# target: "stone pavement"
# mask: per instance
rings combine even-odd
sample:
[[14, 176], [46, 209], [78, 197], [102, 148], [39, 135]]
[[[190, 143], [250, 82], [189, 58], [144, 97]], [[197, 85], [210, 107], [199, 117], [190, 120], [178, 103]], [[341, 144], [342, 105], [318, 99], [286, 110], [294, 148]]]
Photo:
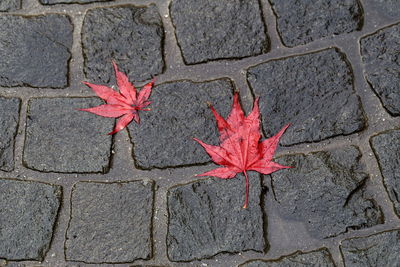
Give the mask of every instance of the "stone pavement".
[[[20, 267], [90, 266], [400, 266], [400, 2], [395, 0], [217, 0], [0, 0], [0, 266]], [[268, 138], [287, 123], [292, 124], [282, 138], [275, 161], [295, 167], [266, 176], [250, 173], [250, 208], [242, 209], [245, 193], [244, 176], [238, 175], [235, 179], [201, 178], [194, 176], [214, 167], [206, 153], [191, 137], [196, 137], [208, 143], [219, 144], [215, 121], [206, 102], [211, 102], [224, 117], [229, 113], [234, 90], [240, 90], [242, 107], [249, 112], [255, 96], [260, 96], [263, 134]], [[153, 77], [157, 78], [151, 98], [151, 111], [141, 113], [141, 125], [131, 123], [127, 129], [112, 136], [106, 135], [114, 127], [114, 120], [76, 110], [102, 103], [81, 81], [115, 86], [112, 59], [139, 87]]]

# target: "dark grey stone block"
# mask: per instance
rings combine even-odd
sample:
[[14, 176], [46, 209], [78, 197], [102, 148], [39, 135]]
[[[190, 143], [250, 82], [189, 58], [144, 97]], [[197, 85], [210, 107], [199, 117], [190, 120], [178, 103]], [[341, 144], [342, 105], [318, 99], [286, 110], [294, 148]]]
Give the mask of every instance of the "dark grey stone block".
[[341, 0], [316, 0], [312, 1], [302, 0], [269, 0], [272, 6], [274, 12], [277, 18], [277, 28], [284, 45], [291, 47], [304, 44], [323, 38], [351, 32], [361, 30], [363, 23], [363, 14], [361, 6], [357, 0], [349, 0], [345, 1]]
[[258, 0], [221, 0], [217, 1], [211, 0], [175, 0], [171, 2], [170, 11], [178, 43], [181, 49], [184, 60], [186, 64], [194, 64], [218, 59], [241, 58], [251, 56], [255, 56], [267, 52], [269, 48], [269, 39], [266, 33], [266, 28], [263, 21], [260, 6]]
[[33, 260], [42, 261], [46, 253], [50, 246], [53, 230], [61, 200], [62, 191], [61, 186], [51, 185], [38, 182], [28, 181], [21, 181], [5, 179], [0, 179], [0, 258], [4, 258], [8, 260]]
[[62, 88], [68, 86], [68, 62], [71, 56], [72, 38], [73, 26], [68, 16], [57, 14], [46, 14], [48, 15], [26, 17], [13, 15], [0, 15], [0, 86], [9, 87], [23, 86], [34, 87], [39, 87]]
[[395, 210], [398, 216], [400, 216], [400, 160], [400, 130], [392, 130], [378, 135], [371, 138], [370, 142], [374, 152], [377, 158], [384, 181], [388, 194], [394, 205]]
[[275, 260], [252, 260], [240, 265], [240, 267], [301, 267], [312, 266], [335, 267], [335, 265], [331, 255], [326, 248], [323, 248], [318, 250], [309, 252], [304, 252], [298, 251], [290, 255], [281, 257]]
[[368, 177], [361, 162], [361, 154], [356, 147], [351, 146], [329, 151], [323, 151], [307, 154], [295, 154], [282, 157], [277, 160], [280, 164], [295, 167], [271, 174], [273, 187], [279, 211], [283, 217], [298, 221], [303, 222], [311, 235], [319, 239], [333, 237], [346, 232], [350, 229], [361, 229], [383, 223], [383, 215], [375, 200], [367, 196], [365, 192], [365, 183]]
[[400, 233], [399, 229], [394, 231], [385, 232], [365, 237], [348, 239], [343, 241], [340, 247], [344, 260], [346, 266], [358, 267], [395, 266], [399, 266], [400, 260]]
[[128, 127], [134, 147], [133, 151], [135, 160], [137, 166], [144, 169], [149, 169], [154, 167], [161, 168], [188, 165], [209, 162], [210, 158], [201, 146], [191, 138], [195, 137], [209, 144], [219, 145], [218, 133], [215, 119], [210, 109], [207, 105], [208, 102], [212, 103], [216, 109], [222, 116], [226, 117], [230, 110], [233, 99], [232, 95], [233, 87], [230, 80], [224, 79], [212, 81], [197, 83], [189, 81], [181, 81], [162, 84], [155, 86], [150, 99], [152, 102], [151, 106], [151, 111], [140, 112], [141, 121], [140, 125], [132, 123]]
[[168, 190], [168, 209], [169, 215], [167, 240], [168, 258], [173, 261], [187, 261], [208, 258], [222, 252], [236, 253], [249, 250], [264, 251], [267, 245], [264, 236], [263, 215], [260, 203], [261, 195], [260, 176], [255, 173], [249, 173], [250, 188], [248, 209], [242, 209], [245, 197], [245, 177], [241, 174], [234, 178], [225, 180], [216, 178], [197, 181], [184, 185], [177, 186]]
[[400, 1], [396, 0], [368, 0], [368, 4], [372, 6], [369, 8], [372, 8], [379, 11], [379, 15], [382, 16], [395, 19], [400, 18]]
[[1, 0], [0, 3], [0, 12], [14, 11], [20, 9], [21, 7], [21, 0]]
[[63, 4], [84, 4], [96, 2], [102, 2], [113, 1], [111, 0], [39, 0], [41, 4], [46, 5]]
[[121, 71], [127, 74], [131, 81], [143, 81], [161, 73], [164, 67], [163, 52], [163, 46], [164, 32], [162, 22], [156, 7], [153, 5], [146, 7], [138, 7], [127, 5], [126, 6], [114, 7], [96, 8], [88, 10], [84, 19], [82, 31], [82, 39], [84, 62], [84, 71], [87, 78], [90, 82], [97, 83], [115, 82], [114, 73], [111, 62], [114, 59]]
[[256, 96], [260, 96], [260, 109], [262, 116], [262, 126], [267, 136], [271, 136], [277, 133], [284, 124], [291, 123], [291, 125], [282, 137], [280, 144], [285, 145], [291, 145], [306, 142], [314, 142], [338, 135], [347, 135], [361, 130], [365, 127], [366, 121], [359, 97], [355, 94], [353, 86], [353, 78], [350, 66], [344, 54], [333, 48], [308, 54], [270, 61], [250, 68], [247, 75], [248, 81]]
[[[399, 88], [400, 80], [399, 71], [400, 73], [399, 58], [400, 28], [400, 23], [378, 31], [361, 39], [361, 52], [366, 74], [366, 79], [381, 101], [384, 107], [391, 115], [398, 116], [400, 115], [400, 92]], [[398, 13], [400, 13], [400, 9], [398, 9]]]
[[82, 173], [93, 172], [107, 172], [110, 164], [112, 137], [106, 134], [113, 129], [112, 119], [102, 117], [82, 111], [77, 110], [80, 108], [86, 108], [96, 106], [103, 103], [100, 99], [94, 98], [34, 98], [29, 101], [29, 105], [27, 117], [26, 136], [23, 157], [24, 165], [29, 168], [41, 171], [48, 172]]
[[71, 198], [71, 216], [66, 236], [66, 240], [65, 244], [67, 261], [77, 261], [89, 263], [116, 263], [131, 262], [138, 259], [150, 259], [152, 252], [152, 242], [151, 238], [154, 185], [152, 181], [133, 181], [131, 182], [116, 182], [112, 183], [92, 182], [80, 182], [74, 185]]
[[17, 98], [6, 98], [0, 97], [0, 170], [5, 171], [12, 171], [14, 168], [14, 146], [16, 133], [19, 120], [19, 112], [21, 100]]

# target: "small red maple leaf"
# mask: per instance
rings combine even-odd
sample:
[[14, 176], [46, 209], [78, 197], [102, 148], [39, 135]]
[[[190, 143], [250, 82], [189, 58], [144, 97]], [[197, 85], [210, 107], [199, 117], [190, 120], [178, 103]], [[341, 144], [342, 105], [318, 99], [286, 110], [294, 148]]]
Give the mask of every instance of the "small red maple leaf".
[[80, 109], [79, 110], [93, 113], [105, 117], [117, 118], [121, 117], [117, 122], [113, 131], [107, 134], [111, 135], [123, 129], [133, 120], [139, 124], [140, 120], [138, 111], [151, 110], [145, 108], [151, 103], [148, 99], [151, 93], [151, 90], [154, 83], [154, 79], [143, 87], [138, 94], [136, 88], [129, 81], [127, 76], [123, 73], [119, 71], [117, 65], [113, 62], [118, 87], [120, 92], [118, 92], [106, 86], [93, 84], [86, 82], [82, 82], [88, 86], [101, 98], [106, 101], [107, 104], [100, 105], [92, 108]]
[[215, 146], [206, 144], [198, 139], [194, 138], [206, 151], [214, 162], [222, 167], [197, 175], [198, 176], [213, 176], [224, 179], [234, 178], [237, 173], [244, 173], [246, 180], [246, 198], [243, 208], [246, 208], [248, 204], [249, 184], [248, 176], [246, 171], [250, 170], [259, 172], [263, 174], [269, 174], [283, 168], [292, 168], [278, 164], [272, 161], [273, 156], [281, 136], [289, 126], [289, 123], [285, 126], [274, 136], [259, 143], [261, 136], [259, 127], [260, 121], [259, 116], [260, 116], [258, 103], [259, 99], [255, 100], [252, 112], [246, 118], [239, 102], [238, 93], [235, 93], [231, 112], [226, 120], [218, 114], [214, 108], [210, 105], [210, 107], [216, 119], [221, 142], [220, 146]]

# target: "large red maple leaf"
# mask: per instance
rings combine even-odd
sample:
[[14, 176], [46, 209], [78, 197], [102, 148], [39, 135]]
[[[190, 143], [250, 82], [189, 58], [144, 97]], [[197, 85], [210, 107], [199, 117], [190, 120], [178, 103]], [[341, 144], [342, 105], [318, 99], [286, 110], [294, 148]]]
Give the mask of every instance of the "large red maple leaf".
[[129, 82], [128, 77], [123, 73], [119, 71], [117, 65], [113, 61], [113, 66], [115, 71], [117, 83], [120, 93], [106, 86], [93, 84], [86, 82], [82, 82], [90, 87], [99, 97], [106, 101], [106, 104], [90, 108], [80, 109], [79, 110], [93, 113], [105, 117], [116, 118], [121, 117], [117, 122], [113, 131], [107, 134], [111, 135], [123, 129], [133, 120], [137, 123], [141, 123], [138, 111], [150, 110], [145, 108], [151, 103], [148, 99], [150, 95], [154, 80], [147, 84], [137, 94], [137, 91], [133, 84]]
[[278, 164], [272, 161], [272, 159], [281, 136], [289, 126], [289, 123], [285, 126], [274, 136], [261, 142], [260, 141], [261, 136], [259, 127], [260, 123], [260, 116], [258, 103], [259, 99], [255, 100], [251, 113], [246, 118], [239, 102], [239, 98], [238, 93], [235, 93], [231, 112], [226, 120], [218, 114], [214, 108], [210, 105], [210, 107], [216, 119], [221, 142], [220, 146], [209, 145], [196, 138], [194, 138], [206, 151], [215, 163], [223, 166], [196, 176], [213, 176], [224, 179], [234, 178], [237, 173], [244, 173], [246, 180], [246, 196], [243, 208], [246, 208], [248, 204], [249, 182], [247, 171], [256, 171], [265, 174], [269, 174], [278, 170], [291, 167]]

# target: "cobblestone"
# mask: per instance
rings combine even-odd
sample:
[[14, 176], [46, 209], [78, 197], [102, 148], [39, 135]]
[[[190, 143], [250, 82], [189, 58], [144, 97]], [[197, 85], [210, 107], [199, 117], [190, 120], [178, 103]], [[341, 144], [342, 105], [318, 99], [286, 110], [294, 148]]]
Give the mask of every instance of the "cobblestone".
[[0, 97], [0, 126], [1, 124], [0, 133], [1, 138], [0, 141], [0, 170], [7, 171], [12, 171], [14, 168], [14, 146], [16, 133], [19, 119], [20, 99], [14, 98], [6, 98]]
[[366, 266], [370, 267], [377, 266], [397, 266], [400, 261], [400, 231], [395, 230], [365, 237], [357, 238], [353, 238], [343, 241], [340, 247], [346, 266]]
[[36, 170], [47, 172], [85, 173], [86, 172], [106, 172], [109, 168], [111, 152], [111, 136], [105, 135], [112, 130], [113, 126], [110, 119], [95, 119], [95, 115], [77, 110], [80, 108], [85, 108], [95, 106], [101, 104], [100, 99], [90, 98], [35, 98], [30, 100], [27, 118], [26, 137], [23, 160], [25, 165], [29, 168]]
[[38, 182], [28, 181], [21, 181], [5, 179], [0, 179], [0, 245], [0, 258], [4, 258], [8, 260], [43, 260], [45, 254], [49, 248], [58, 211], [60, 206], [62, 190], [60, 186], [51, 185]]
[[154, 167], [161, 168], [174, 166], [191, 165], [210, 161], [208, 155], [204, 153], [204, 149], [191, 139], [195, 137], [209, 144], [218, 144], [218, 134], [215, 124], [215, 120], [210, 109], [207, 107], [207, 102], [215, 104], [215, 108], [224, 116], [227, 116], [232, 102], [232, 95], [233, 87], [231, 82], [225, 78], [219, 80], [197, 83], [189, 81], [180, 81], [162, 84], [154, 87], [151, 97], [152, 105], [152, 112], [144, 112], [140, 113], [141, 119], [141, 125], [131, 124], [129, 130], [134, 147], [134, 156], [138, 167], [145, 169], [149, 169]]
[[365, 118], [359, 97], [354, 93], [352, 73], [344, 54], [336, 49], [328, 49], [319, 52], [270, 61], [250, 68], [247, 74], [248, 81], [255, 94], [260, 97], [260, 110], [263, 117], [262, 125], [267, 136], [271, 136], [278, 132], [283, 125], [290, 122], [291, 126], [280, 141], [282, 145], [291, 145], [304, 142], [314, 142], [338, 135], [345, 135], [362, 130], [365, 126]]
[[284, 1], [276, 0], [269, 0], [274, 11], [277, 17], [277, 28], [284, 44], [289, 47], [305, 44], [321, 38], [334, 36], [345, 33], [350, 33], [361, 29], [363, 22], [362, 8], [357, 0], [332, 0], [328, 1], [324, 0], [308, 1], [288, 0]]
[[153, 201], [153, 182], [149, 181], [135, 181], [131, 182], [99, 183], [81, 182], [74, 185], [71, 200], [71, 217], [66, 237], [66, 260], [79, 261], [91, 263], [104, 263], [102, 262], [114, 263], [131, 262], [137, 259], [148, 259], [152, 255], [151, 224]]
[[218, 1], [202, 0], [173, 0], [170, 7], [171, 17], [173, 22], [178, 43], [181, 49], [184, 60], [188, 64], [194, 64], [219, 59], [239, 58], [258, 55], [266, 52], [269, 48], [269, 40], [266, 34], [266, 30], [262, 18], [258, 0], [222, 0]]
[[249, 261], [239, 266], [242, 267], [294, 267], [313, 266], [317, 266], [334, 267], [335, 265], [331, 255], [327, 249], [320, 249], [320, 250], [309, 252], [304, 253], [299, 251], [291, 255], [285, 256], [275, 260], [259, 260]]
[[333, 237], [346, 232], [350, 229], [357, 229], [369, 227], [383, 223], [382, 213], [375, 200], [367, 196], [365, 190], [365, 183], [368, 177], [361, 162], [361, 155], [357, 147], [347, 147], [330, 151], [321, 151], [305, 155], [301, 154], [288, 155], [278, 160], [280, 164], [293, 167], [293, 169], [287, 169], [271, 174], [274, 196], [279, 205], [279, 212], [285, 217], [304, 223], [311, 235], [319, 239]]
[[400, 116], [400, 93], [398, 87], [400, 80], [398, 73], [400, 72], [398, 49], [400, 41], [400, 24], [396, 24], [396, 25], [380, 30], [373, 34], [365, 37], [361, 39], [361, 52], [366, 73], [366, 77], [369, 83], [378, 96], [389, 113], [396, 116]]
[[168, 209], [169, 217], [167, 241], [169, 259], [173, 261], [188, 261], [196, 259], [208, 258], [223, 251], [232, 253], [247, 250], [264, 251], [266, 247], [265, 233], [263, 229], [263, 214], [260, 206], [261, 192], [260, 179], [259, 175], [251, 174], [249, 178], [251, 186], [249, 197], [249, 206], [246, 210], [242, 208], [245, 194], [245, 180], [243, 174], [235, 178], [225, 180], [209, 179], [178, 186], [169, 190], [168, 197]]
[[371, 144], [377, 157], [384, 181], [387, 190], [390, 198], [394, 204], [395, 210], [400, 217], [400, 203], [399, 199], [400, 189], [400, 183], [399, 179], [400, 175], [400, 164], [399, 160], [400, 156], [400, 130], [394, 130], [382, 133], [381, 133], [371, 138]]
[[[398, 238], [400, 226], [400, 205], [398, 194], [400, 130], [398, 37], [400, 21], [399, 2], [394, 0], [217, 0], [136, 0], [0, 0], [0, 267], [178, 266], [359, 266], [390, 266], [398, 263]], [[206, 152], [192, 138], [197, 138], [209, 144], [219, 145], [217, 125], [208, 103], [226, 118], [231, 108], [234, 90], [240, 91], [240, 102], [247, 115], [257, 96], [260, 101], [262, 139], [275, 135], [287, 122], [292, 124], [282, 136], [274, 161], [294, 167], [268, 175], [251, 173], [249, 207], [244, 210], [245, 182], [241, 174], [232, 179], [200, 178], [196, 175], [215, 168]], [[80, 81], [117, 88], [112, 60], [138, 88], [156, 77], [148, 111], [140, 110], [140, 124], [130, 123], [127, 128], [111, 136], [107, 134], [115, 127], [115, 120], [77, 110], [105, 103]]]
[[155, 6], [151, 5], [147, 7], [139, 7], [128, 5], [126, 6], [116, 7], [96, 8], [88, 10], [84, 19], [82, 30], [82, 39], [84, 62], [84, 71], [88, 80], [93, 83], [106, 83], [113, 81], [114, 73], [112, 68], [111, 61], [114, 60], [118, 63], [120, 70], [125, 72], [132, 81], [143, 81], [161, 73], [164, 67], [162, 43], [164, 36], [162, 22]]
[[23, 16], [5, 15], [0, 16], [0, 57], [2, 60], [0, 64], [0, 86], [9, 87], [21, 86], [61, 88], [68, 86], [68, 62], [71, 57], [72, 36], [73, 26], [68, 16], [57, 14], [47, 14], [49, 15], [27, 17]]
[[21, 8], [21, 0], [2, 0], [0, 3], [0, 12], [13, 11], [17, 10]]

